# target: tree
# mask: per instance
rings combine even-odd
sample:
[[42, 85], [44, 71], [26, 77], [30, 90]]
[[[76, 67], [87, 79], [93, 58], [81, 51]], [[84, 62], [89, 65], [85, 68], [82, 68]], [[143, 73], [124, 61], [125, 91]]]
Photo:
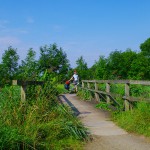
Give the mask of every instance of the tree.
[[148, 58], [146, 57], [141, 53], [139, 53], [138, 55], [137, 53], [137, 58], [132, 61], [131, 68], [128, 74], [128, 76], [130, 79], [143, 80], [150, 80], [150, 62]]
[[107, 60], [104, 56], [100, 56], [98, 61], [96, 61], [94, 65], [89, 69], [93, 72], [94, 72], [93, 77], [95, 79], [105, 79], [106, 74], [106, 70]]
[[76, 69], [78, 73], [80, 80], [84, 79], [88, 79], [89, 77], [88, 69], [87, 64], [83, 58], [83, 56], [81, 56], [81, 57], [77, 59], [76, 63], [77, 65]]
[[4, 82], [1, 84], [4, 85], [5, 83], [9, 83], [10, 85], [11, 81], [11, 80], [15, 79], [17, 70], [18, 68], [18, 63], [19, 57], [16, 51], [17, 51], [17, 50], [11, 47], [9, 47], [7, 51], [6, 49], [2, 57], [2, 63], [0, 68], [1, 70], [1, 77], [2, 77]]
[[106, 73], [107, 77], [105, 78], [110, 79], [117, 79], [121, 77], [121, 72], [122, 66], [121, 61], [122, 63], [122, 55], [121, 51], [117, 51], [117, 50], [115, 51], [110, 53], [109, 57], [108, 58], [106, 69]]
[[22, 62], [22, 63], [19, 67], [18, 74], [18, 78], [22, 80], [35, 80], [38, 76], [38, 70], [37, 61], [35, 59], [36, 53], [31, 47], [28, 51], [27, 56], [24, 61], [23, 59]]
[[140, 45], [141, 52], [145, 55], [143, 56], [146, 56], [150, 58], [150, 38], [148, 38], [145, 42]]
[[121, 71], [120, 69], [120, 74], [122, 79], [128, 79], [128, 73], [129, 73], [131, 69], [131, 65], [133, 61], [137, 58], [137, 56], [136, 52], [132, 51], [131, 49], [127, 49], [126, 51], [122, 53], [122, 61], [120, 62], [122, 66]]
[[107, 75], [107, 79], [127, 79], [128, 77], [128, 72], [130, 71], [132, 62], [132, 61], [137, 58], [135, 57], [137, 56], [136, 52], [135, 52], [128, 48], [125, 52], [117, 51], [115, 51], [111, 53], [110, 54], [107, 60], [106, 71], [105, 75]]
[[43, 73], [47, 70], [48, 73], [54, 74], [59, 76], [59, 81], [60, 81], [64, 78], [67, 73], [67, 72], [70, 67], [69, 60], [68, 61], [67, 56], [65, 52], [63, 52], [62, 48], [58, 48], [56, 44], [51, 44], [53, 45], [47, 46], [47, 45], [43, 47], [40, 48], [40, 57], [38, 63], [39, 61], [39, 69], [41, 74], [45, 74]]

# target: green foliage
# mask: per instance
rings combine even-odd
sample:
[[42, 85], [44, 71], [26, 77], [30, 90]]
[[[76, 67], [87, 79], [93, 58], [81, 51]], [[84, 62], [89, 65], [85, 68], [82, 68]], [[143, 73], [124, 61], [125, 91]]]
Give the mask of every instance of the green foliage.
[[128, 73], [128, 77], [131, 79], [142, 80], [146, 80], [150, 79], [150, 62], [148, 58], [141, 54], [137, 54], [136, 60], [135, 58], [131, 64], [131, 68]]
[[40, 48], [40, 53], [39, 64], [39, 68], [40, 74], [44, 74], [42, 73], [46, 70], [50, 73], [54, 72], [56, 77], [56, 74], [59, 75], [59, 81], [61, 81], [65, 76], [70, 66], [69, 63], [69, 59], [68, 61], [67, 56], [65, 52], [63, 52], [62, 48], [58, 49], [56, 44], [53, 44], [49, 46], [46, 45], [46, 46]]
[[18, 55], [16, 51], [17, 50], [11, 47], [9, 47], [7, 51], [6, 49], [5, 52], [2, 57], [2, 64], [0, 64], [0, 77], [1, 83], [0, 81], [0, 86], [4, 86], [6, 84], [11, 84], [11, 80], [15, 78], [18, 65], [19, 56]]
[[141, 52], [146, 56], [150, 58], [150, 38], [148, 38], [145, 42], [140, 45]]
[[[127, 50], [123, 52], [121, 51], [116, 50], [112, 52], [109, 54], [108, 58], [103, 57], [105, 56], [100, 56], [98, 61], [87, 71], [91, 73], [90, 78], [91, 79], [102, 79], [106, 80], [111, 79], [125, 79], [144, 80], [149, 80], [150, 78], [150, 69], [149, 44], [150, 39], [148, 39], [142, 44], [141, 45], [141, 52], [137, 53], [128, 48]], [[94, 71], [94, 75], [93, 73]]]
[[[94, 62], [96, 63], [91, 67], [91, 74], [93, 77], [91, 78], [98, 79], [105, 79], [107, 75], [106, 74], [106, 70], [107, 60], [104, 56], [100, 56], [98, 61]], [[93, 71], [94, 73], [95, 74], [92, 73]]]
[[105, 102], [100, 102], [98, 105], [97, 103], [95, 107], [98, 108], [110, 111], [111, 110], [109, 106], [111, 106]]
[[83, 140], [87, 137], [87, 130], [75, 116], [73, 116], [68, 107], [64, 107], [58, 103], [54, 87], [48, 83], [46, 86], [40, 89], [37, 88], [34, 92], [39, 93], [38, 97], [34, 96], [32, 99], [28, 99], [24, 102], [20, 101], [20, 90], [16, 87], [7, 87], [2, 89], [0, 97], [0, 129], [1, 138], [0, 139], [0, 145], [1, 149], [25, 149], [54, 150], [60, 149], [64, 150], [69, 149], [75, 150], [73, 149], [81, 149], [83, 144]]
[[81, 56], [81, 57], [77, 59], [76, 63], [77, 65], [76, 69], [79, 76], [80, 81], [81, 80], [88, 79], [89, 78], [89, 74], [87, 64], [83, 58], [83, 56]]
[[64, 87], [64, 84], [58, 84], [57, 86], [57, 90], [59, 94], [63, 94], [68, 93], [68, 89], [67, 91]]
[[38, 76], [38, 65], [36, 59], [35, 61], [36, 53], [32, 48], [28, 50], [27, 57], [26, 56], [25, 60], [23, 60], [21, 65], [20, 65], [17, 73], [18, 77], [16, 78], [23, 80], [36, 80]]
[[131, 85], [130, 88], [130, 94], [135, 97], [149, 98], [150, 96], [150, 87], [149, 86], [137, 85]]
[[114, 121], [116, 121], [118, 125], [119, 125], [123, 128], [130, 132], [132, 132], [142, 134], [146, 136], [149, 136], [150, 138], [150, 105], [148, 103], [144, 102], [139, 102], [141, 103], [137, 103], [137, 107], [131, 111], [122, 112], [116, 113], [114, 113], [113, 118], [114, 116]]
[[79, 89], [78, 93], [77, 94], [81, 99], [86, 100], [92, 100], [92, 93], [87, 90], [85, 90]]

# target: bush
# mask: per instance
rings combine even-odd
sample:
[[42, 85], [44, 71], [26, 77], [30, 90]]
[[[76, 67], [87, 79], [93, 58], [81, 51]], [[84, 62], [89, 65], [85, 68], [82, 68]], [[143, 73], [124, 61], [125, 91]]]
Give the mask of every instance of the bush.
[[83, 144], [84, 139], [86, 139], [87, 135], [87, 130], [82, 124], [76, 117], [71, 114], [73, 114], [68, 107], [64, 107], [57, 102], [56, 95], [56, 90], [51, 84], [49, 89], [49, 87], [47, 86], [50, 84], [46, 84], [46, 87], [40, 88], [40, 92], [38, 92], [38, 88], [35, 87], [32, 92], [36, 92], [37, 96], [27, 99], [24, 103], [20, 99], [20, 91], [18, 87], [8, 87], [4, 88], [1, 92], [0, 99], [0, 119], [1, 117], [0, 126], [0, 134], [1, 136], [0, 141], [0, 145], [1, 149], [10, 149], [14, 150], [27, 149], [47, 150], [68, 149], [81, 149]]

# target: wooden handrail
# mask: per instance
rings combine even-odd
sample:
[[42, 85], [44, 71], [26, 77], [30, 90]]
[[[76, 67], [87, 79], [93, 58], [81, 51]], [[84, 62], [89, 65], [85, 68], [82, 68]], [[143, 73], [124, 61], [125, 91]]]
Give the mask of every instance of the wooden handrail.
[[[110, 98], [113, 99], [115, 95], [119, 95], [117, 94], [111, 93], [110, 90], [110, 84], [125, 84], [125, 92], [123, 97], [121, 98], [125, 100], [124, 101], [125, 110], [128, 110], [132, 108], [132, 106], [131, 102], [138, 101], [140, 101], [140, 99], [144, 100], [148, 102], [150, 102], [150, 98], [141, 98], [139, 97], [137, 98], [130, 96], [130, 87], [131, 83], [133, 85], [143, 85], [150, 86], [150, 81], [140, 80], [82, 80], [82, 89], [88, 90], [95, 93], [95, 97], [96, 101], [99, 101], [100, 99], [98, 93], [101, 94], [106, 95], [106, 99], [107, 103], [110, 103]], [[99, 83], [106, 84], [106, 90], [105, 92], [98, 89], [98, 84], [101, 84]], [[95, 89], [91, 89], [90, 83], [94, 83]], [[87, 87], [85, 87], [86, 84], [84, 83], [87, 83]]]
[[134, 84], [132, 85], [136, 84], [145, 85], [150, 85], [150, 81], [140, 80], [82, 80], [82, 82], [95, 83], [95, 82], [98, 83], [109, 83], [114, 84], [112, 83], [117, 84]]

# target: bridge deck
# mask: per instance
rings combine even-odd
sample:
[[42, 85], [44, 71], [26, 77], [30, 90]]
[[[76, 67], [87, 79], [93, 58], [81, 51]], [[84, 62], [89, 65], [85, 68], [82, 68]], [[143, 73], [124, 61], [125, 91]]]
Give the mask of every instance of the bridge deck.
[[150, 141], [145, 138], [142, 136], [136, 136], [128, 133], [122, 129], [118, 127], [115, 123], [110, 120], [110, 117], [108, 112], [94, 108], [94, 106], [90, 103], [80, 100], [79, 99], [75, 94], [65, 94], [60, 97], [63, 102], [69, 105], [74, 110], [76, 115], [78, 116], [85, 126], [89, 129], [91, 134], [95, 137], [95, 140], [87, 145], [85, 149], [88, 150], [150, 150]]

